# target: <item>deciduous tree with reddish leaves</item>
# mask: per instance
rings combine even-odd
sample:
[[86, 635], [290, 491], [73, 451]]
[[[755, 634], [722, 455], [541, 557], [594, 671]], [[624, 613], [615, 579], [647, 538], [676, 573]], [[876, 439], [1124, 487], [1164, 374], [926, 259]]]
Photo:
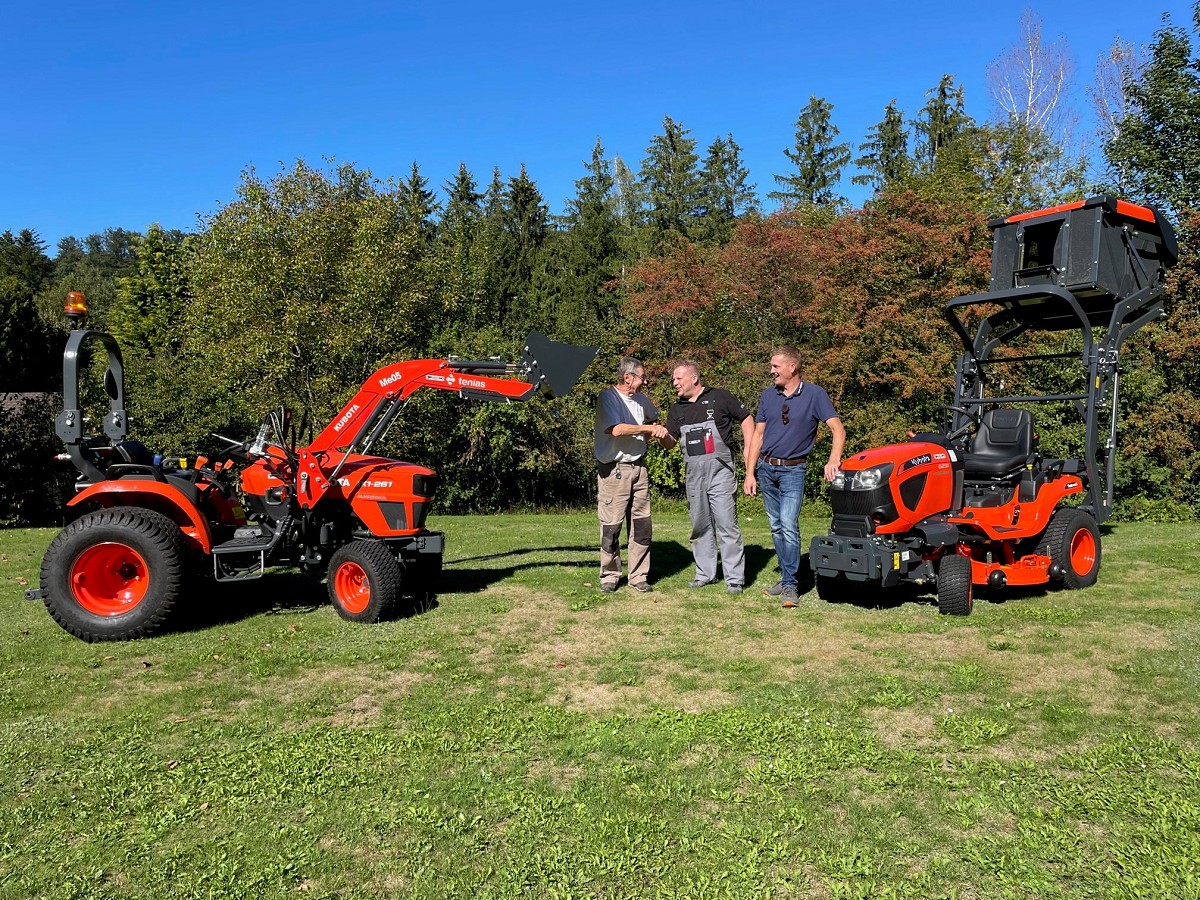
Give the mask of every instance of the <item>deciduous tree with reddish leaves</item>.
[[665, 255], [643, 261], [633, 271], [625, 311], [642, 326], [644, 355], [655, 363], [687, 355], [712, 368], [734, 390], [751, 403], [765, 384], [770, 349], [782, 343], [796, 344], [803, 354], [803, 375], [828, 389], [850, 430], [850, 449], [903, 439], [907, 427], [933, 425], [939, 405], [950, 401], [958, 345], [941, 312], [951, 298], [986, 289], [989, 269], [988, 232], [982, 215], [957, 205], [934, 202], [906, 192], [884, 196], [861, 212], [839, 216], [821, 227], [783, 216], [741, 224], [727, 247], [713, 251], [680, 241]]

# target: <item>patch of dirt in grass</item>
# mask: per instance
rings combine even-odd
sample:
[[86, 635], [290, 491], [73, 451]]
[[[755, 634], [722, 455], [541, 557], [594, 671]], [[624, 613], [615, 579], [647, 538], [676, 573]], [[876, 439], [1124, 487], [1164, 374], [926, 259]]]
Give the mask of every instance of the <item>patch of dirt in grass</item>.
[[873, 722], [874, 730], [882, 745], [889, 750], [911, 750], [930, 747], [938, 742], [938, 734], [933, 714], [910, 708], [894, 709], [880, 707], [867, 712]]
[[551, 785], [560, 790], [565, 790], [571, 787], [585, 775], [582, 767], [575, 765], [564, 765], [548, 759], [536, 759], [531, 763], [526, 777], [532, 780], [544, 778], [548, 780]]

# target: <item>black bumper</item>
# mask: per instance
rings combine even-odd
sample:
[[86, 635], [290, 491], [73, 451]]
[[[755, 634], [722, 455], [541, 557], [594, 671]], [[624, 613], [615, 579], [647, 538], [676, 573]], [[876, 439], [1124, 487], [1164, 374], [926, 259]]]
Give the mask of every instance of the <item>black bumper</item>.
[[810, 548], [810, 567], [814, 574], [827, 577], [843, 576], [851, 581], [872, 581], [887, 586], [896, 585], [907, 568], [908, 551], [887, 545], [874, 537], [859, 538], [830, 535], [813, 537]]

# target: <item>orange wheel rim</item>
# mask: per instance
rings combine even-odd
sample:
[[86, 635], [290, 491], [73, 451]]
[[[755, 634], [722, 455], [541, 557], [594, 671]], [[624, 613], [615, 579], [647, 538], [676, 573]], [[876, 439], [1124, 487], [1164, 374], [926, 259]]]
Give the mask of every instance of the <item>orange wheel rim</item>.
[[1070, 560], [1074, 572], [1079, 575], [1084, 576], [1090, 573], [1095, 563], [1097, 555], [1097, 542], [1089, 530], [1081, 528], [1072, 537], [1070, 547]]
[[371, 595], [370, 584], [366, 571], [359, 565], [353, 562], [345, 562], [339, 566], [335, 573], [335, 591], [340, 602], [347, 611], [357, 615], [363, 613], [369, 604]]
[[70, 585], [75, 600], [87, 611], [95, 615], [109, 617], [123, 614], [137, 606], [145, 597], [149, 588], [149, 569], [143, 557], [129, 545], [116, 542], [108, 542], [90, 546], [76, 558], [70, 570]]

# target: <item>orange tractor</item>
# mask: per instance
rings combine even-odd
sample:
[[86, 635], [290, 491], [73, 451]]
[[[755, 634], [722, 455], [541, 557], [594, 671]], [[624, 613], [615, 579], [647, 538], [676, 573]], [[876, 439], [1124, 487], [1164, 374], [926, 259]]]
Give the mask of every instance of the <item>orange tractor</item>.
[[[1178, 260], [1174, 229], [1157, 211], [1103, 196], [993, 221], [991, 291], [952, 300], [944, 312], [962, 344], [949, 420], [941, 431], [851, 455], [831, 488], [832, 528], [811, 541], [810, 561], [820, 595], [829, 600], [860, 600], [878, 590], [904, 583], [936, 587], [939, 611], [962, 616], [971, 613], [975, 588], [1046, 585], [1080, 589], [1096, 582], [1101, 562], [1101, 524], [1112, 511], [1122, 344], [1139, 328], [1163, 316], [1164, 272]], [[1048, 403], [1068, 404], [1083, 424], [1082, 456], [1058, 459], [1042, 454], [1031, 406]], [[1028, 383], [1053, 370], [1058, 377], [1054, 387], [1041, 393], [1005, 393], [1005, 377], [1022, 366]], [[1071, 350], [1045, 353], [1030, 337], [1049, 332], [1061, 333], [1060, 347], [1076, 334]]]
[[[72, 291], [66, 309], [74, 324], [64, 353], [64, 407], [55, 428], [80, 475], [67, 513], [77, 515], [50, 544], [42, 563], [39, 589], [26, 591], [27, 599], [42, 599], [57, 624], [86, 641], [129, 639], [149, 635], [165, 624], [195, 575], [206, 575], [219, 582], [257, 578], [269, 567], [288, 566], [327, 576], [329, 599], [343, 619], [375, 623], [404, 597], [432, 593], [442, 566], [445, 536], [424, 527], [439, 479], [431, 468], [370, 454], [415, 391], [426, 387], [453, 392], [466, 399], [521, 402], [543, 391], [555, 397], [570, 390], [594, 357], [598, 348], [563, 345], [534, 332], [528, 336], [520, 364], [495, 360], [425, 359], [390, 364], [373, 373], [329, 425], [305, 446], [299, 446], [287, 410], [268, 413], [254, 441], [239, 441], [215, 435], [229, 445], [221, 454], [183, 466], [153, 454], [137, 441], [127, 440], [122, 355], [110, 334], [82, 327], [87, 310], [82, 295]], [[110, 402], [102, 436], [84, 436], [79, 387], [81, 349], [97, 341], [108, 353], [105, 386]]]

